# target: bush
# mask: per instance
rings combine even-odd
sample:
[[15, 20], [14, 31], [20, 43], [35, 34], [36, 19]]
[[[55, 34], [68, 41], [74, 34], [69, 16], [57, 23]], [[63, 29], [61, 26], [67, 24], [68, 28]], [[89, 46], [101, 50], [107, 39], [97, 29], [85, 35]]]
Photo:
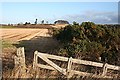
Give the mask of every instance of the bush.
[[[64, 54], [70, 57], [71, 56], [76, 58], [81, 57], [83, 59], [95, 61], [99, 61], [106, 62], [114, 64], [116, 64], [115, 62], [119, 61], [120, 58], [117, 56], [120, 56], [119, 46], [120, 46], [120, 31], [119, 27], [118, 29], [114, 27], [112, 28], [113, 27], [108, 28], [110, 27], [103, 25], [96, 25], [95, 23], [91, 22], [84, 22], [81, 24], [79, 24], [75, 22], [71, 25], [69, 25], [64, 28], [63, 28], [59, 30], [54, 30], [53, 32], [53, 36], [58, 40], [59, 40], [62, 45], [62, 46], [59, 53], [62, 54]], [[102, 59], [103, 60], [99, 60], [100, 56]]]

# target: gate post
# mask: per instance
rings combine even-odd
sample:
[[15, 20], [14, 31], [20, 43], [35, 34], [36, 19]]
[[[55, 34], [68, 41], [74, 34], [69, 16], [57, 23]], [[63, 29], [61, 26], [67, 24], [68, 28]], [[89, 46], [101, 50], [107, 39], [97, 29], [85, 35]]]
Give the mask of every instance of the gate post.
[[[17, 53], [14, 57], [15, 67], [14, 66], [15, 71], [16, 69], [18, 70], [14, 72], [18, 72], [12, 75], [15, 76], [16, 74], [17, 77], [21, 77], [21, 78], [25, 77], [26, 73], [26, 69], [25, 58], [24, 47], [21, 47], [17, 49]], [[19, 74], [17, 74], [17, 73], [18, 73]]]

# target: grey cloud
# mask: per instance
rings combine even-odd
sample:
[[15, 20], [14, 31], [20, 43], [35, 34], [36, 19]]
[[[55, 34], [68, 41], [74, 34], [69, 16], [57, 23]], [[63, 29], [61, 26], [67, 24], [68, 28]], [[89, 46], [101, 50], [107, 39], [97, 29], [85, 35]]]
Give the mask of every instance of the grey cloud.
[[68, 15], [61, 17], [66, 20], [68, 20], [71, 24], [74, 20], [75, 21], [80, 23], [86, 21], [90, 21], [100, 24], [113, 24], [118, 23], [118, 13], [112, 12], [99, 12], [91, 11], [87, 11], [81, 14]]

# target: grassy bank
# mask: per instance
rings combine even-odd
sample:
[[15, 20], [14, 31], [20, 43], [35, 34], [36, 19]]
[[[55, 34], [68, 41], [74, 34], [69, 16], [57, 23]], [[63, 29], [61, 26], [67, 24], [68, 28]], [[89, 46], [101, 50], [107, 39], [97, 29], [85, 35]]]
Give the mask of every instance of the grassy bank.
[[16, 47], [12, 44], [16, 44], [12, 42], [7, 40], [1, 40], [2, 49], [7, 48], [14, 48]]
[[18, 28], [15, 26], [0, 26], [0, 28]]

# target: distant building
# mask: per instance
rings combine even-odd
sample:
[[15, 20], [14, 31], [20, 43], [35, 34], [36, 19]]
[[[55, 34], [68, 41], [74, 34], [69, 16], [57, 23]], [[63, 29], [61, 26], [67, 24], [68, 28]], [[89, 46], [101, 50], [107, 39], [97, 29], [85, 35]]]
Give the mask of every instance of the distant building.
[[69, 22], [64, 20], [58, 20], [53, 23], [55, 24], [69, 24]]

